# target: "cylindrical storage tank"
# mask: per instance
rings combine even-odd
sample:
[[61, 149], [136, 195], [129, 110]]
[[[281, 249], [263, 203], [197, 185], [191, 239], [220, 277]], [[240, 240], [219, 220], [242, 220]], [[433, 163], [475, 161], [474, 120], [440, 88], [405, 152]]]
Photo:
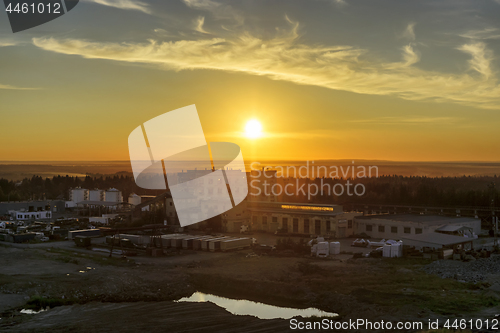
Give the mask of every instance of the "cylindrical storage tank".
[[89, 200], [92, 201], [104, 201], [104, 192], [103, 190], [95, 189], [93, 190], [89, 190]]
[[133, 205], [135, 206], [140, 204], [141, 202], [141, 197], [138, 195], [134, 193], [131, 193], [128, 199], [128, 203]]
[[121, 202], [123, 201], [122, 192], [114, 188], [110, 188], [112, 189], [108, 189], [105, 193], [105, 201], [108, 202]]

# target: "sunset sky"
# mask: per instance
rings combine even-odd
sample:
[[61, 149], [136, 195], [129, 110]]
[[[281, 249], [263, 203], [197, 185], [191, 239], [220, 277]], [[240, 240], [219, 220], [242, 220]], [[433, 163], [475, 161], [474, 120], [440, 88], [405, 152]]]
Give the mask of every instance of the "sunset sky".
[[[0, 14], [0, 97], [1, 133], [0, 160], [128, 160], [127, 137], [133, 129], [156, 115], [196, 103], [207, 141], [232, 141], [239, 145], [246, 159], [368, 159], [406, 161], [500, 161], [500, 87], [499, 83], [500, 25], [500, 1], [415, 1], [283, 0], [261, 1], [183, 0], [84, 0], [68, 14], [36, 28], [12, 34], [5, 11]], [[260, 138], [244, 134], [249, 120], [256, 120], [263, 126]]]

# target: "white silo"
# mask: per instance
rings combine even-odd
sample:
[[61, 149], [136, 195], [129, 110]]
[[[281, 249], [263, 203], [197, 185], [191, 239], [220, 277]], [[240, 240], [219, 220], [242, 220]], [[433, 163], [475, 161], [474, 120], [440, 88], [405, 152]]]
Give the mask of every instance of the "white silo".
[[105, 191], [99, 189], [89, 190], [89, 200], [92, 201], [105, 201]]
[[79, 187], [78, 187], [70, 190], [69, 197], [70, 201], [71, 201], [76, 204], [76, 203], [89, 200], [88, 199], [88, 191], [87, 189], [83, 189]]
[[141, 202], [141, 197], [138, 195], [134, 193], [131, 193], [128, 199], [128, 203], [133, 205], [135, 206], [140, 204]]
[[108, 202], [123, 202], [123, 199], [122, 192], [117, 189], [113, 188], [109, 189], [105, 192], [105, 201]]

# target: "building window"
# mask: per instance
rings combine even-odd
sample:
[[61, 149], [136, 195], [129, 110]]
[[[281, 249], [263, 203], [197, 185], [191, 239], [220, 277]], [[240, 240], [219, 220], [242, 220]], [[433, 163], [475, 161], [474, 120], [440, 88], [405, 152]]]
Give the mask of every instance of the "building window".
[[370, 231], [371, 233], [372, 229], [372, 225], [366, 225], [366, 231]]
[[288, 219], [286, 218], [282, 218], [282, 229], [286, 231], [288, 230]]
[[398, 231], [398, 227], [396, 226], [392, 226], [391, 229], [391, 233], [397, 233]]
[[353, 227], [353, 220], [348, 220], [348, 229], [352, 229]]
[[385, 232], [385, 226], [381, 225], [379, 225], [378, 228], [378, 232]]
[[299, 223], [298, 218], [293, 218], [293, 231], [294, 233], [298, 233], [298, 227]]
[[304, 219], [304, 233], [309, 233], [310, 231], [309, 219]]
[[422, 234], [422, 228], [415, 228], [415, 234]]
[[276, 217], [272, 217], [272, 221], [273, 223], [277, 223], [278, 222], [278, 218]]
[[404, 227], [404, 233], [409, 234], [411, 233], [411, 228], [409, 227]]
[[320, 235], [321, 233], [321, 220], [315, 220], [315, 233], [316, 235]]
[[331, 221], [328, 221], [327, 219], [326, 224], [326, 231], [329, 232], [331, 231]]
[[262, 216], [262, 223], [263, 225], [267, 225], [267, 216]]

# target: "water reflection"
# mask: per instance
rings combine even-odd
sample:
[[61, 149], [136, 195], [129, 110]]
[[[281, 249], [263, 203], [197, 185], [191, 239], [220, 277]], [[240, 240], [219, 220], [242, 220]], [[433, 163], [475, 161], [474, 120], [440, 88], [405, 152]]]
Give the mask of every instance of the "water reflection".
[[231, 313], [237, 315], [250, 315], [255, 316], [261, 319], [274, 319], [276, 318], [289, 319], [296, 316], [309, 317], [313, 316], [324, 317], [335, 317], [339, 314], [326, 312], [315, 308], [300, 309], [280, 307], [246, 300], [235, 300], [199, 292], [195, 292], [189, 297], [185, 297], [178, 300], [177, 302], [212, 302], [219, 306], [224, 308]]
[[22, 309], [20, 312], [20, 313], [25, 314], [37, 314], [41, 312], [47, 311], [47, 309], [41, 309], [37, 311], [30, 309]]

